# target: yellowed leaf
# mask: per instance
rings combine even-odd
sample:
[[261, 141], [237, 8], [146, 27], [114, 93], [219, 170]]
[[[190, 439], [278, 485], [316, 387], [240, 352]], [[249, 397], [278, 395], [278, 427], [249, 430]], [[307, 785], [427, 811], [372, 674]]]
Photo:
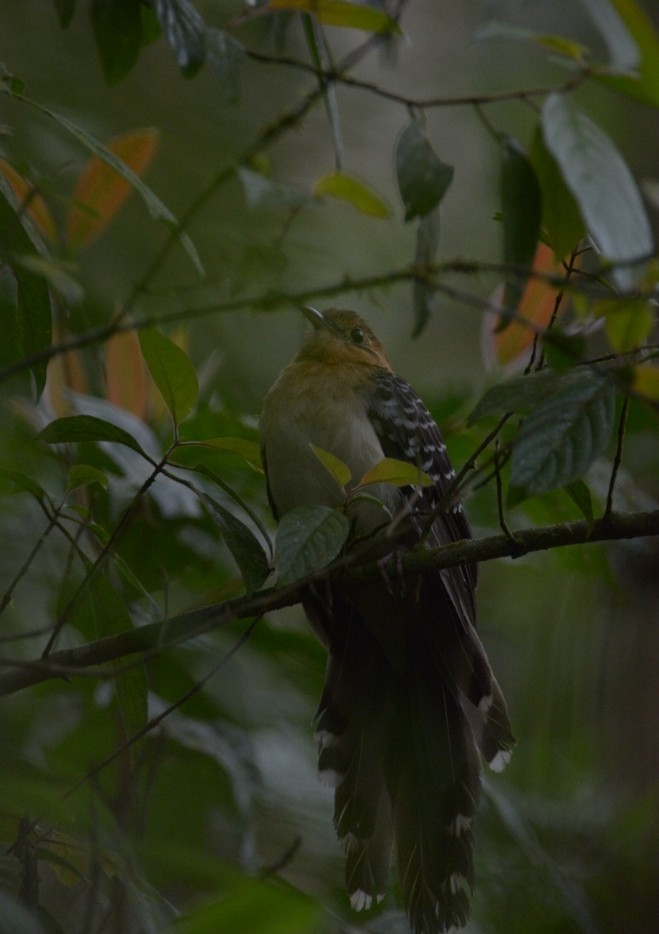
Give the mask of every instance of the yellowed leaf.
[[53, 244], [57, 240], [57, 234], [53, 218], [45, 201], [32, 184], [16, 171], [12, 165], [4, 159], [0, 159], [0, 171], [10, 186], [32, 222], [44, 238]]

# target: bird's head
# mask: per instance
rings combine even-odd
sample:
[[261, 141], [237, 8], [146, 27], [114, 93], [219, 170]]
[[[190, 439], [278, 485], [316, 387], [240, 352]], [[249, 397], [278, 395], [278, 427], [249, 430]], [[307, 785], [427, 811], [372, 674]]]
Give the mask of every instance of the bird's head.
[[382, 345], [368, 324], [355, 311], [332, 309], [322, 312], [308, 306], [300, 308], [312, 325], [312, 330], [307, 337], [298, 355], [298, 360], [312, 360], [330, 364], [362, 364], [390, 369], [390, 365]]

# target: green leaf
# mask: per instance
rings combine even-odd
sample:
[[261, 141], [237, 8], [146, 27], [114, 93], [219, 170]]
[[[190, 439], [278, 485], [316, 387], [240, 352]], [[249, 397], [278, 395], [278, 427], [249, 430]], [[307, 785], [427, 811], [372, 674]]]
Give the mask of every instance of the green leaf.
[[379, 218], [387, 218], [391, 215], [391, 211], [385, 199], [371, 187], [354, 176], [343, 172], [333, 172], [319, 179], [314, 187], [314, 195], [318, 197], [328, 196], [347, 201], [363, 214]]
[[310, 444], [314, 454], [332, 475], [340, 487], [343, 488], [349, 483], [352, 477], [351, 471], [343, 461], [331, 453], [317, 446]]
[[98, 156], [129, 182], [142, 199], [154, 219], [165, 223], [176, 233], [184, 249], [200, 274], [204, 276], [204, 269], [198, 254], [191, 239], [181, 228], [176, 218], [155, 194], [134, 171], [106, 147], [80, 127], [73, 123], [63, 116], [27, 98], [21, 98], [52, 119], [65, 129], [86, 148]]
[[626, 163], [607, 135], [582, 112], [578, 110], [568, 95], [553, 93], [547, 98], [542, 109], [542, 122], [545, 144], [556, 160], [567, 185], [576, 200], [593, 241], [606, 260], [616, 264], [612, 275], [619, 288], [629, 291], [637, 285], [643, 274], [642, 260], [650, 257], [654, 249], [652, 233], [638, 188]]
[[485, 416], [524, 411], [541, 402], [560, 385], [560, 377], [549, 371], [543, 370], [519, 377], [514, 377], [489, 388], [479, 400], [468, 417], [467, 423], [470, 427]]
[[531, 41], [552, 51], [575, 61], [580, 61], [588, 56], [588, 48], [571, 39], [562, 36], [541, 32], [499, 21], [492, 20], [479, 30], [476, 35], [476, 41], [504, 40]]
[[[506, 263], [531, 267], [535, 254], [539, 237], [542, 211], [540, 186], [530, 161], [517, 142], [508, 135], [501, 140], [502, 150], [501, 195], [504, 239], [504, 258]], [[504, 305], [509, 308], [516, 308], [520, 301], [526, 285], [526, 280], [519, 276], [509, 276], [506, 283]]]
[[358, 484], [359, 488], [372, 484], [383, 483], [388, 483], [401, 487], [411, 485], [426, 487], [433, 485], [433, 480], [423, 471], [414, 464], [410, 462], [388, 457], [385, 457], [363, 475]]
[[637, 68], [640, 62], [639, 48], [610, 0], [582, 0], [594, 23], [607, 45], [612, 69], [622, 72], [632, 72]]
[[633, 40], [640, 55], [640, 60], [637, 64], [637, 74], [612, 74], [601, 71], [595, 71], [594, 76], [596, 80], [625, 95], [656, 107], [659, 106], [659, 38], [651, 17], [633, 0], [611, 0]]
[[46, 497], [45, 489], [35, 480], [22, 472], [10, 468], [0, 467], [0, 478], [7, 480], [11, 483], [11, 488], [7, 490], [2, 490], [2, 494], [14, 494], [23, 492], [27, 492], [34, 496], [36, 499], [41, 500]]
[[222, 452], [234, 454], [240, 457], [257, 470], [263, 472], [260, 444], [246, 439], [238, 437], [219, 437], [202, 441], [196, 443], [203, 447], [207, 447]]
[[359, 5], [345, 0], [269, 0], [264, 9], [271, 11], [284, 10], [305, 12], [314, 14], [318, 21], [327, 25], [364, 30], [376, 33], [391, 33], [400, 34], [401, 30], [397, 23], [382, 11], [372, 7]]
[[592, 527], [594, 519], [592, 497], [589, 489], [582, 479], [578, 479], [565, 486], [564, 490], [577, 506], [586, 520], [589, 527]]
[[278, 581], [280, 585], [293, 582], [323, 568], [337, 556], [346, 540], [349, 532], [349, 521], [341, 511], [323, 506], [304, 506], [292, 510], [284, 515], [279, 525], [276, 538]]
[[196, 371], [187, 354], [171, 340], [152, 327], [140, 330], [139, 335], [140, 347], [150, 374], [162, 396], [176, 426], [188, 415], [197, 402], [199, 387]]
[[230, 35], [222, 30], [211, 28], [206, 31], [206, 41], [208, 58], [219, 81], [223, 96], [227, 102], [234, 103], [240, 98], [242, 87], [242, 68], [245, 58], [245, 51], [243, 45]]
[[557, 259], [561, 260], [573, 252], [585, 235], [585, 226], [575, 199], [566, 184], [555, 160], [545, 145], [540, 124], [538, 124], [534, 132], [530, 152], [530, 158], [540, 186], [542, 209], [542, 224]]
[[232, 513], [220, 504], [212, 497], [205, 493], [201, 493], [202, 499], [211, 511], [221, 530], [224, 540], [239, 568], [246, 587], [247, 593], [252, 593], [258, 590], [270, 573], [270, 568], [266, 554], [252, 531]]
[[204, 21], [193, 5], [187, 0], [155, 0], [153, 5], [164, 34], [175, 53], [179, 67], [186, 78], [194, 75], [206, 60], [206, 29]]
[[625, 297], [621, 299], [606, 299], [595, 304], [593, 310], [597, 316], [605, 317], [605, 332], [610, 345], [618, 353], [625, 353], [631, 351], [644, 344], [651, 333], [657, 316], [654, 307], [645, 299], [638, 297]]
[[523, 422], [514, 443], [511, 462], [511, 484], [529, 495], [542, 493], [570, 483], [579, 478], [604, 451], [610, 439], [615, 420], [615, 391], [612, 381], [588, 369], [582, 372], [566, 374], [563, 388], [553, 393], [533, 409]]
[[402, 132], [397, 144], [396, 155], [396, 170], [399, 189], [405, 208], [405, 220], [409, 221], [416, 216], [423, 216], [437, 207], [452, 182], [454, 171], [453, 167], [442, 162], [433, 150], [418, 120], [413, 119]]
[[[25, 260], [26, 256], [39, 259], [32, 242], [21, 222], [8, 195], [7, 184], [2, 177], [0, 181], [0, 257], [11, 269], [17, 284], [17, 297], [15, 327], [15, 336], [19, 353], [25, 358], [38, 354], [50, 347], [52, 338], [51, 304], [47, 282], [41, 271], [30, 266]], [[31, 370], [36, 384], [37, 396], [41, 395], [45, 385], [47, 361], [32, 365]]]
[[94, 39], [100, 55], [105, 80], [110, 86], [118, 83], [130, 72], [137, 61], [142, 43], [140, 6], [132, 0], [91, 0], [91, 17]]
[[108, 483], [107, 475], [101, 470], [91, 465], [85, 464], [75, 464], [69, 468], [68, 474], [67, 491], [72, 491], [96, 483], [102, 487], [107, 489]]
[[53, 421], [48, 425], [37, 435], [37, 439], [50, 444], [105, 441], [118, 443], [128, 447], [145, 457], [145, 452], [133, 436], [123, 429], [105, 420], [95, 416], [81, 415], [63, 417]]

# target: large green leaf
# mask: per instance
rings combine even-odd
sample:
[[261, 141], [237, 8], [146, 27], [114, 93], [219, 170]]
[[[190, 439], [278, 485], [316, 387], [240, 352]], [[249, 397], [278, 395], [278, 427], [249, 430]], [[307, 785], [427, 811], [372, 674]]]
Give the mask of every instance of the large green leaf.
[[347, 538], [349, 530], [349, 523], [345, 515], [338, 510], [322, 506], [306, 506], [294, 509], [284, 515], [279, 525], [276, 538], [278, 578], [280, 584], [290, 583], [324, 567], [338, 555]]
[[579, 207], [591, 237], [605, 259], [616, 264], [612, 274], [616, 283], [622, 289], [634, 289], [643, 274], [642, 260], [651, 257], [654, 248], [652, 233], [638, 188], [626, 163], [608, 136], [584, 113], [578, 109], [570, 96], [555, 93], [548, 96], [542, 108], [542, 124], [545, 143], [559, 165], [562, 174]]
[[176, 426], [188, 415], [197, 402], [199, 387], [196, 371], [188, 356], [181, 348], [155, 328], [149, 327], [141, 330], [139, 334], [140, 347], [150, 374], [162, 396]]
[[145, 456], [145, 452], [134, 437], [123, 429], [105, 420], [95, 416], [83, 415], [76, 415], [57, 419], [50, 423], [37, 435], [37, 439], [50, 444], [107, 441], [122, 444]]
[[578, 479], [603, 452], [609, 442], [615, 421], [615, 390], [611, 380], [591, 370], [584, 370], [566, 380], [562, 389], [551, 394], [533, 409], [523, 422], [514, 443], [511, 462], [511, 484], [526, 495], [538, 494], [569, 484]]
[[548, 370], [544, 370], [519, 377], [514, 377], [489, 388], [479, 400], [468, 417], [468, 425], [472, 425], [481, 419], [489, 415], [523, 411], [539, 403], [554, 391], [560, 383], [562, 377]]
[[132, 0], [91, 0], [91, 18], [95, 42], [100, 55], [104, 76], [108, 84], [114, 85], [124, 78], [131, 70], [137, 61], [142, 43], [141, 18], [139, 5]]
[[432, 148], [419, 121], [414, 118], [402, 132], [397, 144], [396, 155], [396, 168], [398, 184], [405, 208], [405, 220], [409, 221], [416, 216], [423, 216], [433, 210], [440, 202], [452, 182], [454, 171], [453, 167], [442, 162]]

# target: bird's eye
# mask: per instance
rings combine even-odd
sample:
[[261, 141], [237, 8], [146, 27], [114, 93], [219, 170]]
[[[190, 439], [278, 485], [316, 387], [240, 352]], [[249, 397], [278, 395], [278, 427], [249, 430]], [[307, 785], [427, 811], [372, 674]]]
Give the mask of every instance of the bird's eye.
[[349, 335], [352, 342], [356, 344], [364, 344], [366, 337], [365, 333], [363, 329], [359, 327], [356, 327], [350, 330]]

